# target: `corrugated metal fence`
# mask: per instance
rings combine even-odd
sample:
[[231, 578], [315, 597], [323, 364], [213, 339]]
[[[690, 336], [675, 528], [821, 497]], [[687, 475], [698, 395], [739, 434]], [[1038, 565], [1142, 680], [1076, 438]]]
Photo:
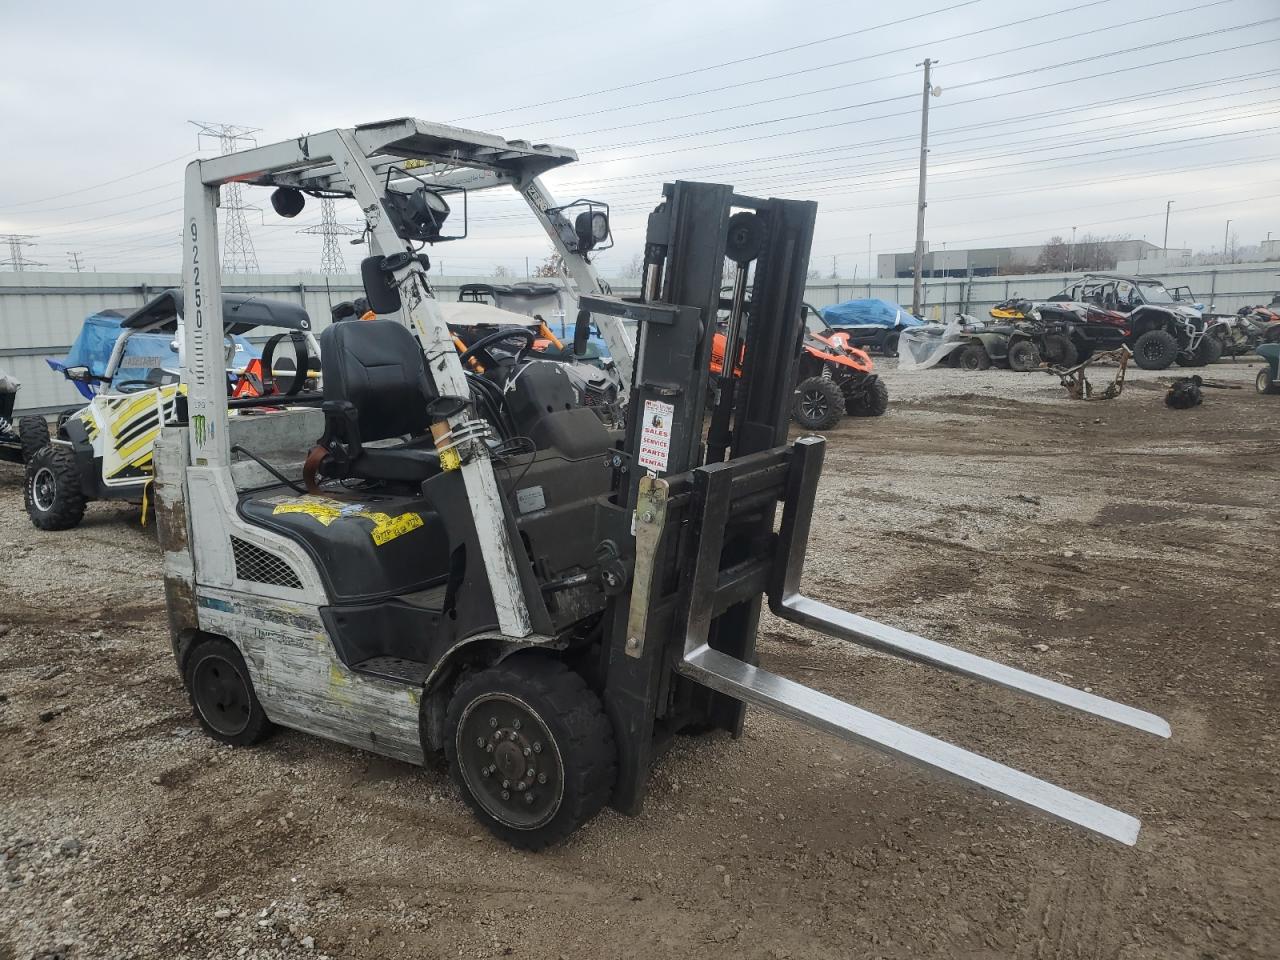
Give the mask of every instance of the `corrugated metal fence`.
[[[18, 398], [19, 412], [49, 412], [82, 402], [74, 387], [49, 369], [44, 359], [64, 356], [86, 316], [106, 308], [136, 308], [161, 290], [180, 284], [177, 274], [129, 274], [30, 272], [0, 274], [0, 367], [24, 383]], [[1073, 278], [1065, 274], [1010, 277], [929, 279], [924, 281], [924, 313], [938, 320], [959, 311], [984, 317], [991, 305], [1012, 297], [1047, 298], [1062, 289]], [[1169, 286], [1189, 286], [1195, 297], [1227, 313], [1247, 304], [1269, 301], [1280, 285], [1280, 262], [1189, 269], [1163, 276]], [[305, 276], [294, 275], [225, 276], [224, 291], [298, 301], [310, 314], [318, 330], [328, 325], [330, 305], [361, 294], [359, 275]], [[912, 281], [898, 279], [853, 283], [836, 279], [815, 279], [808, 285], [807, 300], [819, 308], [853, 298], [872, 297], [910, 304]], [[479, 281], [476, 277], [446, 277], [433, 280], [439, 297], [453, 299], [460, 283]], [[638, 292], [629, 281], [613, 281], [614, 292], [625, 296]]]

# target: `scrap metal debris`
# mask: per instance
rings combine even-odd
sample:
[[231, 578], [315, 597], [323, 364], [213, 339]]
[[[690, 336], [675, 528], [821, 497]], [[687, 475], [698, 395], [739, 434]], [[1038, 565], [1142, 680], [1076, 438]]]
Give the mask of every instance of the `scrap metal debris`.
[[[1057, 376], [1071, 399], [1082, 400], [1110, 400], [1118, 397], [1122, 393], [1128, 362], [1134, 356], [1127, 345], [1114, 350], [1102, 351], [1094, 354], [1084, 361], [1069, 368], [1045, 365], [1042, 369]], [[1088, 379], [1085, 373], [1086, 368], [1093, 364], [1106, 361], [1116, 362], [1118, 367], [1115, 378], [1103, 389], [1099, 392]]]

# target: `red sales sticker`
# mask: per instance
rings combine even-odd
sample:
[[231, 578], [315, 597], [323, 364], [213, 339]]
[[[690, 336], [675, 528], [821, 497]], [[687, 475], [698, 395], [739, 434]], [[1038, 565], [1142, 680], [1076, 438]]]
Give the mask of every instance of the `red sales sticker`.
[[638, 464], [642, 468], [657, 471], [664, 471], [668, 468], [674, 412], [674, 405], [654, 400], [647, 400], [644, 405]]

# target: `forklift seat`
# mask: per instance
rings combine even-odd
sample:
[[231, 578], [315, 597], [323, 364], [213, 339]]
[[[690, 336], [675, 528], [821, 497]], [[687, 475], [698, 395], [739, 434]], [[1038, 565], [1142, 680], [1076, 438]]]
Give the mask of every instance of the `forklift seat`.
[[[442, 470], [429, 430], [428, 403], [436, 397], [419, 344], [406, 327], [393, 320], [372, 320], [355, 323], [335, 323], [320, 335], [326, 429], [318, 445], [326, 451], [318, 469], [327, 476], [389, 482], [419, 484]], [[366, 447], [365, 443], [408, 437], [397, 445]]]

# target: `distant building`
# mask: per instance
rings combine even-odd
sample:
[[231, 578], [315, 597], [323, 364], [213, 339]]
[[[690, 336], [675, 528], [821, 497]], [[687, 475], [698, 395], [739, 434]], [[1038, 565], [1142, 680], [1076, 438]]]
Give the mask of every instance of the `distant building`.
[[[1034, 272], [1034, 267], [1046, 249], [1045, 245], [967, 249], [943, 249], [926, 252], [923, 261], [922, 272], [924, 277], [946, 277], [991, 276], [1009, 272], [1011, 268], [1022, 268], [1027, 272]], [[1159, 246], [1144, 240], [1120, 240], [1089, 243], [1091, 248], [1104, 248], [1114, 261], [1148, 259], [1152, 253], [1160, 250]], [[877, 276], [883, 279], [912, 277], [914, 269], [914, 253], [882, 254], [878, 255]]]

